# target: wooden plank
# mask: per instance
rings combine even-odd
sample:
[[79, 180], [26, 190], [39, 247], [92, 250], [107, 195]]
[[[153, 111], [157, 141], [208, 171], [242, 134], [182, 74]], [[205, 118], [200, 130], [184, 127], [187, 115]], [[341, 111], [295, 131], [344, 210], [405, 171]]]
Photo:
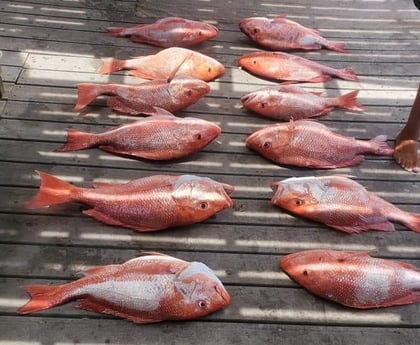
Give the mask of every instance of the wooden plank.
[[28, 316], [0, 316], [0, 327], [3, 331], [0, 338], [9, 341], [13, 338], [16, 345], [35, 345], [35, 343], [46, 344], [52, 341], [59, 344], [76, 343], [81, 345], [96, 344], [122, 344], [129, 345], [167, 343], [175, 345], [196, 345], [198, 340], [202, 345], [223, 344], [250, 344], [263, 343], [269, 345], [278, 344], [280, 338], [286, 343], [292, 345], [304, 344], [310, 335], [312, 343], [327, 344], [344, 344], [385, 345], [403, 344], [408, 345], [416, 345], [420, 334], [420, 330], [414, 328], [354, 327], [325, 327], [304, 325], [272, 324], [260, 324], [233, 322], [211, 322], [199, 321], [177, 322], [167, 322], [149, 325], [136, 325], [122, 320], [106, 319], [75, 319], [69, 318], [61, 319], [50, 317]]
[[[108, 107], [92, 107], [88, 115], [81, 117], [67, 106], [60, 103], [15, 101], [9, 100], [3, 112], [2, 116], [5, 118], [27, 120], [32, 120], [62, 122], [69, 124], [75, 123], [94, 124], [105, 126], [112, 126], [133, 121], [133, 117], [116, 114]], [[269, 124], [269, 120], [265, 119], [243, 109], [238, 101], [231, 100], [229, 104], [220, 98], [219, 103], [220, 107], [216, 108], [207, 107], [206, 111], [203, 110], [203, 105], [193, 105], [177, 114], [183, 117], [199, 117], [216, 123], [230, 132], [238, 131], [240, 126], [249, 130], [255, 130], [261, 126]], [[326, 117], [322, 118], [323, 122], [327, 123], [330, 121], [345, 122], [368, 125], [369, 122], [394, 123], [398, 123], [402, 127], [405, 123], [408, 117], [411, 106], [397, 106], [393, 107], [385, 106], [374, 106], [370, 105], [364, 113], [354, 113], [336, 109]], [[330, 91], [330, 96], [336, 96], [335, 92]], [[395, 133], [390, 138], [395, 137]], [[30, 111], [27, 110], [30, 105]]]
[[[89, 268], [100, 265], [119, 264], [141, 255], [143, 248], [133, 249], [122, 249], [110, 248], [62, 246], [58, 249], [56, 246], [22, 245], [0, 244], [0, 276], [52, 279], [64, 279], [73, 280], [81, 277], [80, 272]], [[189, 261], [198, 261], [206, 263], [226, 285], [241, 285], [285, 287], [298, 287], [279, 267], [278, 261], [281, 256], [277, 254], [239, 253], [217, 253], [205, 251], [195, 252], [189, 252], [168, 250], [163, 253]], [[420, 260], [406, 260], [401, 261], [420, 267]]]
[[[378, 309], [366, 310], [362, 312], [341, 306], [314, 296], [300, 288], [239, 286], [225, 285], [232, 298], [231, 303], [228, 308], [203, 318], [203, 320], [242, 322], [302, 323], [314, 325], [344, 326], [342, 325], [364, 326], [368, 324], [372, 326], [419, 327], [420, 325], [417, 316], [420, 311], [420, 304], [415, 304], [392, 307], [392, 309]], [[0, 298], [5, 301], [12, 300], [14, 303], [0, 305], [0, 313], [13, 312], [27, 300], [26, 293], [22, 290], [14, 287], [30, 284], [50, 284], [51, 280], [23, 278], [0, 278]], [[103, 318], [103, 316], [81, 310], [75, 309], [72, 302], [64, 305], [37, 313], [40, 316], [78, 317]], [[55, 280], [54, 284], [64, 283], [66, 281]]]
[[[221, 174], [251, 176], [275, 176], [279, 178], [283, 176], [301, 176], [309, 173], [308, 170], [296, 169], [291, 172], [287, 167], [269, 163], [265, 158], [251, 152], [244, 154], [236, 154], [233, 161], [231, 154], [198, 152], [194, 159], [188, 158], [174, 162], [154, 162], [143, 160], [134, 161], [130, 159], [111, 155], [99, 150], [82, 151], [63, 153], [52, 152], [58, 145], [54, 144], [41, 142], [36, 145], [28, 141], [0, 140], [2, 151], [3, 159], [8, 161], [17, 162], [38, 163], [67, 166], [72, 165], [83, 167], [90, 166], [105, 169], [116, 167], [121, 168], [141, 168], [147, 171], [159, 169], [168, 173], [182, 173], [193, 172], [197, 174]], [[385, 157], [367, 156], [364, 162], [358, 166], [333, 170], [337, 173], [345, 173], [357, 176], [377, 176], [377, 178], [389, 179], [393, 176], [403, 180], [409, 174], [397, 168], [396, 164], [391, 157]], [[329, 173], [324, 170], [310, 169], [311, 174], [324, 174]], [[196, 158], [207, 156], [201, 160]]]
[[[140, 233], [117, 227], [106, 226], [96, 221], [80, 217], [56, 216], [52, 217], [47, 215], [2, 213], [0, 219], [0, 227], [1, 241], [6, 244], [43, 244], [63, 246], [86, 246], [100, 248], [117, 248], [121, 249], [171, 251], [199, 251], [212, 252], [216, 256], [220, 253], [238, 253], [282, 255], [303, 250], [327, 248], [325, 249], [346, 250], [371, 251], [373, 255], [393, 259], [418, 260], [420, 256], [420, 246], [418, 242], [418, 234], [401, 228], [393, 233], [384, 233], [372, 231], [357, 235], [350, 235], [329, 229], [321, 225], [307, 223], [302, 226], [297, 224], [285, 225], [265, 225], [250, 221], [246, 224], [209, 224], [203, 223], [198, 226], [187, 226], [180, 229], [173, 229], [148, 233]], [[260, 274], [255, 273], [255, 278]]]

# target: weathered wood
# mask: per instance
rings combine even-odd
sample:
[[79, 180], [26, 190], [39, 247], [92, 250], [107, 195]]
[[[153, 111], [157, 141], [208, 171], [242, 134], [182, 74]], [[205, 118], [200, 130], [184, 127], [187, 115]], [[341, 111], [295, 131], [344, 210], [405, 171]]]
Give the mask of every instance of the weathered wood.
[[[370, 190], [405, 210], [419, 213], [419, 175], [403, 171], [392, 158], [368, 155], [359, 166], [331, 171], [298, 169], [275, 165], [245, 147], [244, 140], [249, 133], [274, 122], [242, 109], [239, 97], [244, 94], [275, 83], [257, 78], [238, 68], [236, 59], [243, 54], [261, 49], [239, 31], [238, 22], [242, 17], [287, 15], [291, 19], [319, 30], [325, 37], [345, 43], [348, 53], [342, 54], [325, 50], [295, 54], [338, 68], [352, 67], [361, 78], [359, 83], [334, 79], [324, 84], [302, 84], [305, 89], [333, 97], [355, 89], [361, 89], [358, 100], [368, 108], [362, 115], [338, 110], [319, 120], [339, 133], [364, 139], [387, 133], [390, 145], [406, 121], [417, 90], [420, 70], [419, 15], [411, 0], [390, 1], [286, 0], [280, 3], [251, 0], [244, 2], [214, 0], [193, 2], [149, 0], [97, 1], [18, 0], [1, 2], [0, 61], [6, 94], [0, 102], [0, 307], [0, 342], [22, 344], [42, 343], [189, 344], [278, 344], [279, 340], [289, 344], [344, 344], [417, 344], [420, 327], [418, 316], [420, 304], [368, 311], [355, 311], [317, 298], [296, 285], [278, 268], [278, 257], [301, 250], [319, 248], [372, 251], [375, 256], [406, 261], [420, 266], [420, 236], [396, 223], [397, 232], [372, 231], [356, 235], [349, 235], [291, 215], [272, 205], [270, 183], [287, 177], [343, 173], [351, 175]], [[113, 113], [106, 105], [103, 96], [88, 107], [86, 117], [71, 111], [77, 99], [75, 84], [79, 82], [142, 82], [122, 71], [109, 76], [96, 75], [96, 71], [104, 57], [126, 58], [156, 53], [161, 49], [105, 35], [107, 26], [129, 26], [143, 22], [149, 23], [168, 15], [187, 16], [192, 19], [204, 20], [219, 26], [218, 37], [192, 48], [222, 61], [227, 72], [211, 84], [211, 93], [177, 115], [197, 117], [216, 122], [222, 127], [222, 135], [204, 150], [188, 158], [171, 162], [153, 162], [114, 156], [96, 149], [67, 153], [53, 153], [65, 140], [67, 127], [96, 132], [137, 119]], [[26, 317], [17, 316], [14, 311], [28, 299], [21, 285], [35, 283], [59, 284], [76, 278], [79, 271], [86, 267], [124, 261], [139, 254], [143, 250], [160, 251], [189, 260], [205, 261], [221, 277], [232, 297], [230, 307], [201, 320], [141, 326], [110, 317], [74, 309], [73, 303]], [[26, 210], [25, 205], [38, 190], [39, 178], [35, 170], [45, 171], [79, 186], [89, 186], [91, 181], [122, 183], [135, 178], [157, 174], [199, 174], [236, 186], [233, 207], [200, 224], [150, 233], [141, 233], [119, 227], [107, 226], [81, 213], [85, 206], [78, 204], [57, 205], [48, 209]]]
[[[97, 344], [123, 344], [127, 345], [152, 344], [194, 345], [198, 342], [203, 345], [224, 344], [240, 344], [249, 345], [258, 343], [271, 344], [277, 344], [280, 340], [291, 345], [301, 345], [308, 341], [309, 336], [311, 342], [327, 345], [347, 344], [382, 345], [402, 344], [407, 345], [416, 345], [420, 334], [420, 330], [413, 328], [357, 327], [331, 327], [278, 324], [260, 324], [233, 322], [210, 322], [200, 321], [178, 322], [167, 322], [149, 325], [134, 325], [123, 320], [86, 318], [80, 319], [31, 316], [3, 316], [0, 320], [0, 327], [3, 331], [0, 338], [8, 341], [13, 338], [19, 344], [31, 344], [35, 341], [45, 345], [52, 341], [58, 343]], [[25, 332], [15, 332], [24, 328]]]
[[38, 244], [80, 246], [144, 250], [155, 250], [166, 251], [170, 250], [203, 251], [215, 253], [221, 252], [252, 253], [263, 253], [280, 255], [303, 250], [326, 248], [340, 250], [358, 250], [371, 251], [375, 255], [389, 258], [412, 259], [418, 259], [420, 254], [420, 247], [418, 243], [418, 234], [401, 228], [397, 231], [392, 233], [384, 233], [372, 231], [357, 235], [350, 235], [329, 229], [321, 225], [306, 224], [302, 226], [295, 225], [285, 226], [280, 224], [272, 226], [254, 223], [242, 224], [210, 224], [202, 223], [198, 226], [194, 225], [176, 229], [147, 233], [140, 233], [118, 227], [106, 226], [98, 222], [84, 218], [27, 214], [2, 213], [0, 219], [0, 228], [1, 240], [5, 243]]

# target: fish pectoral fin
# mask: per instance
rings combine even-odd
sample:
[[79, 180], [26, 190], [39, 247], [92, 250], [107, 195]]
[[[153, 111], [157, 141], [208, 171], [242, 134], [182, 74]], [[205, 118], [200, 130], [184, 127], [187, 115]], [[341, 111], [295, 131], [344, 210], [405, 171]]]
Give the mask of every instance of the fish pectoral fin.
[[374, 230], [391, 232], [396, 230], [395, 229], [394, 225], [390, 222], [388, 221], [384, 221], [384, 222], [373, 224], [370, 227], [370, 229]]
[[133, 315], [127, 312], [113, 308], [112, 306], [108, 306], [101, 303], [101, 302], [90, 299], [84, 298], [77, 301], [75, 306], [80, 309], [81, 309], [98, 313], [113, 315], [122, 318], [129, 320], [135, 323], [142, 323], [142, 324], [159, 322], [163, 320], [160, 320], [147, 318], [143, 318], [138, 315]]

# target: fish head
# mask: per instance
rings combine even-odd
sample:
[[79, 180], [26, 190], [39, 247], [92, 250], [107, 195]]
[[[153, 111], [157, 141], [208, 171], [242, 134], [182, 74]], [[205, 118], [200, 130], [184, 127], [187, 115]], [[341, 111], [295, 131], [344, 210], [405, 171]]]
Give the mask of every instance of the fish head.
[[271, 159], [280, 154], [288, 146], [290, 138], [290, 132], [289, 127], [285, 124], [273, 124], [275, 125], [268, 126], [255, 132], [249, 136], [246, 140], [246, 146], [259, 153], [265, 157]]
[[303, 178], [291, 178], [281, 181], [272, 183], [271, 186], [274, 192], [271, 202], [273, 204], [289, 211], [297, 215], [306, 216], [312, 212], [316, 212], [319, 202], [321, 190], [316, 182], [316, 178], [312, 177], [307, 177]]
[[240, 30], [246, 35], [252, 39], [256, 41], [260, 41], [263, 39], [270, 24], [270, 19], [263, 17], [251, 17], [249, 18], [245, 18], [240, 20], [239, 25]]
[[182, 134], [182, 137], [179, 137], [179, 140], [183, 142], [187, 146], [191, 147], [194, 152], [203, 148], [206, 146], [221, 134], [221, 128], [216, 124], [212, 122], [200, 119], [194, 118], [184, 118], [180, 121], [186, 122], [185, 130]]
[[282, 270], [290, 277], [299, 284], [316, 294], [321, 295], [325, 294], [326, 290], [331, 287], [331, 276], [334, 276], [336, 273], [349, 257], [355, 257], [367, 254], [361, 254], [356, 252], [317, 249], [315, 250], [308, 250], [298, 252], [284, 256], [279, 260], [279, 264]]
[[209, 84], [204, 81], [199, 79], [181, 75], [176, 77], [170, 81], [169, 88], [169, 92], [173, 99], [177, 101], [181, 101], [186, 104], [190, 104], [194, 103], [203, 96], [211, 90]]
[[201, 221], [206, 219], [225, 209], [233, 206], [233, 202], [229, 195], [235, 190], [233, 186], [215, 181], [209, 178], [190, 175], [182, 175], [178, 180], [174, 186], [172, 195], [177, 204], [179, 214], [181, 215], [182, 221], [189, 224]]
[[175, 286], [181, 297], [177, 305], [184, 318], [189, 319], [203, 316], [228, 306], [230, 302], [230, 296], [220, 280], [208, 266], [200, 262], [191, 262], [189, 265], [178, 273], [175, 280]]
[[278, 98], [276, 90], [270, 87], [271, 88], [265, 88], [243, 95], [240, 99], [244, 107], [245, 108], [253, 111], [257, 113], [264, 114], [268, 113], [269, 114], [277, 112], [279, 107], [277, 103], [278, 103]]
[[215, 26], [208, 23], [200, 22], [202, 23], [194, 23], [194, 27], [190, 29], [194, 30], [195, 43], [199, 43], [213, 38], [217, 36], [218, 32], [218, 28]]
[[208, 56], [200, 54], [200, 55], [196, 54], [192, 56], [191, 66], [187, 66], [194, 71], [191, 75], [204, 81], [209, 81], [213, 80], [221, 75], [225, 72], [225, 68], [223, 64], [216, 60]]

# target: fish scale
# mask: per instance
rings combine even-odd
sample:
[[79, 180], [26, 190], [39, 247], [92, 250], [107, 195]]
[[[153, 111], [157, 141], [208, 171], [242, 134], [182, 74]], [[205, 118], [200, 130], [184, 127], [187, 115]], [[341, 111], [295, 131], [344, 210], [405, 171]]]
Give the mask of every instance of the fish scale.
[[396, 231], [391, 221], [400, 222], [413, 231], [420, 233], [420, 215], [404, 211], [383, 199], [368, 191], [360, 184], [343, 175], [311, 177], [288, 179], [272, 183], [274, 194], [271, 200], [272, 203], [289, 211], [294, 214], [322, 223], [335, 229], [349, 233], [356, 233], [369, 230], [390, 231]]
[[397, 261], [370, 257], [367, 253], [329, 250], [308, 250], [286, 255], [280, 259], [280, 266], [289, 276], [306, 289], [314, 294], [349, 307], [364, 309], [383, 307], [405, 304], [416, 303], [420, 301], [420, 270], [414, 266]]
[[[181, 320], [198, 318], [225, 307], [230, 303], [230, 296], [221, 282], [207, 266], [201, 263], [189, 262], [158, 253], [150, 253], [146, 255], [132, 259], [122, 264], [95, 267], [87, 270], [84, 277], [72, 282], [61, 285], [29, 285], [24, 287], [31, 299], [18, 310], [18, 314], [27, 314], [50, 308], [77, 299], [76, 307], [99, 313], [109, 314], [127, 319], [137, 323], [152, 323], [167, 320]], [[187, 288], [194, 283], [194, 290]]]

